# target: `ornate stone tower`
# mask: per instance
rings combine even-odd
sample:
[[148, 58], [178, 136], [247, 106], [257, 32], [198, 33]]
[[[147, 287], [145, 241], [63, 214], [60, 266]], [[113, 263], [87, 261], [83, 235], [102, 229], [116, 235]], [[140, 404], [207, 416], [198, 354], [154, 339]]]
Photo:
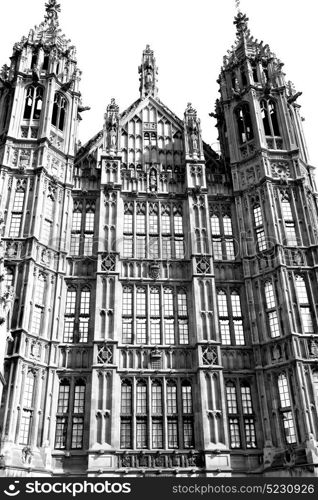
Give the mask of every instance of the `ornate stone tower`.
[[[70, 209], [74, 154], [80, 96], [78, 89], [80, 73], [77, 68], [74, 48], [60, 31], [58, 20], [59, 6], [55, 0], [50, 0], [46, 5], [45, 20], [14, 46], [10, 67], [6, 66], [2, 68], [0, 80], [0, 121], [1, 209], [5, 225], [1, 240], [4, 251], [7, 290], [3, 290], [5, 282], [1, 281], [1, 301], [14, 289], [15, 297], [10, 316], [11, 338], [7, 346], [5, 366], [5, 391], [1, 411], [1, 447], [2, 463], [7, 469], [7, 474], [17, 474], [32, 465], [33, 470], [50, 470], [50, 450], [54, 445], [54, 415], [56, 411], [54, 395], [55, 371], [59, 363], [57, 345], [60, 326], [60, 308], [63, 303], [63, 282], [67, 264], [66, 257]], [[1, 346], [5, 336], [1, 334]], [[6, 319], [1, 312], [1, 321]]]
[[[258, 449], [263, 449], [263, 457], [258, 455], [260, 470], [286, 474], [286, 466], [294, 467], [298, 474], [317, 473], [318, 458], [317, 439], [317, 354], [318, 350], [317, 303], [317, 203], [313, 168], [309, 166], [297, 99], [301, 93], [296, 92], [291, 82], [286, 82], [282, 63], [266, 44], [253, 39], [248, 29], [247, 16], [239, 12], [235, 19], [237, 34], [236, 42], [225, 58], [219, 81], [221, 97], [217, 102], [216, 111], [223, 155], [230, 165], [241, 261], [242, 287], [245, 291], [245, 309], [247, 344], [245, 355], [252, 358], [252, 366], [235, 362], [230, 371], [225, 371], [225, 378], [230, 435], [230, 446], [233, 450], [232, 468], [248, 466], [241, 450], [244, 438], [250, 461], [256, 468]], [[256, 397], [256, 408], [247, 410], [245, 381], [251, 379]], [[252, 432], [247, 423], [257, 407], [259, 414], [256, 441], [252, 437]], [[222, 329], [221, 311], [225, 310], [220, 303], [219, 316]], [[224, 334], [224, 344], [228, 343]]]

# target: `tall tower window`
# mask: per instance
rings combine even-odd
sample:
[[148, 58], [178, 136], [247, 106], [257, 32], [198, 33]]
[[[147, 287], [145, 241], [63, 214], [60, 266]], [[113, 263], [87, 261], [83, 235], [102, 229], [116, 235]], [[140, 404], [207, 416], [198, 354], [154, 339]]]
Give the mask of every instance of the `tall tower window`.
[[260, 103], [262, 120], [263, 124], [264, 131], [266, 138], [267, 144], [270, 149], [282, 149], [282, 143], [281, 136], [279, 128], [279, 123], [277, 111], [276, 104], [273, 100], [269, 99], [269, 100], [262, 99]]
[[[182, 448], [190, 448], [194, 447], [193, 422], [193, 412], [192, 389], [190, 381], [186, 380], [157, 379], [137, 379], [135, 386], [132, 379], [123, 379], [121, 389], [120, 438], [120, 445], [122, 449], [163, 449], [177, 449], [180, 437]], [[166, 389], [166, 397], [164, 402], [164, 385]]]
[[55, 202], [52, 196], [48, 196], [46, 199], [45, 204], [45, 217], [43, 222], [42, 231], [42, 235], [41, 233], [43, 243], [47, 245], [51, 243], [52, 231], [53, 227], [54, 209]]
[[40, 273], [36, 280], [35, 285], [34, 302], [34, 306], [32, 314], [32, 325], [31, 330], [34, 335], [39, 335], [41, 330], [41, 326], [44, 309], [44, 305], [45, 283], [45, 276]]
[[[184, 258], [184, 241], [183, 230], [182, 207], [177, 205], [138, 202], [136, 203], [125, 203], [124, 211], [123, 254], [123, 258], [154, 259], [161, 258], [168, 259], [173, 258], [180, 259]], [[159, 244], [160, 240], [159, 237], [160, 231], [162, 236], [162, 245]]]
[[240, 296], [237, 291], [233, 291], [229, 297], [223, 290], [217, 290], [217, 299], [221, 339], [222, 345], [245, 345], [245, 339], [242, 316]]
[[300, 314], [303, 331], [306, 334], [314, 333], [313, 321], [310, 306], [308, 295], [304, 278], [296, 274], [295, 279], [295, 285]]
[[280, 336], [280, 331], [278, 319], [277, 309], [276, 302], [275, 293], [273, 285], [270, 281], [267, 281], [264, 286], [265, 295], [266, 311], [269, 328], [271, 338], [275, 338]]
[[287, 245], [293, 246], [297, 246], [298, 243], [297, 238], [295, 227], [295, 225], [293, 217], [292, 210], [289, 200], [285, 198], [283, 198], [281, 202], [282, 214], [283, 219], [284, 221], [286, 236], [286, 241]]
[[212, 243], [214, 260], [235, 260], [235, 253], [232, 222], [230, 215], [226, 214], [227, 215], [222, 216], [217, 213], [212, 213], [210, 220], [211, 220]]
[[[86, 389], [85, 382], [81, 380], [71, 382], [68, 380], [62, 380], [60, 383], [57, 410], [56, 424], [55, 441], [55, 449], [66, 449], [70, 446], [71, 449], [83, 449], [84, 418], [85, 406], [85, 395]], [[68, 443], [68, 435], [70, 435], [70, 440]]]
[[69, 343], [76, 342], [74, 343], [81, 342], [80, 343], [88, 341], [89, 326], [91, 293], [89, 288], [85, 287], [78, 291], [73, 286], [67, 289], [64, 323], [64, 329], [63, 342]]
[[62, 380], [60, 383], [59, 390], [57, 410], [56, 424], [55, 443], [55, 449], [65, 449], [67, 445], [67, 438], [68, 416], [69, 410], [70, 388], [70, 384], [68, 380]]
[[83, 382], [80, 381], [75, 384], [74, 393], [73, 413], [72, 420], [71, 446], [72, 449], [82, 449], [83, 445], [84, 416], [85, 402], [85, 386]]
[[236, 108], [235, 112], [238, 130], [239, 140], [240, 144], [244, 144], [249, 141], [252, 140], [254, 136], [253, 131], [251, 117], [248, 103], [244, 103], [244, 104], [237, 108]]
[[[254, 415], [252, 404], [252, 399], [250, 386], [245, 383], [240, 384], [238, 383], [228, 382], [226, 385], [226, 396], [229, 422], [230, 440], [230, 445], [232, 449], [244, 447], [249, 448], [256, 448], [256, 437]], [[237, 396], [239, 393], [240, 397]]]
[[53, 126], [55, 126], [58, 130], [62, 131], [64, 130], [65, 120], [66, 115], [67, 103], [66, 99], [62, 94], [58, 93], [56, 93], [54, 97], [54, 101], [53, 108], [52, 118], [51, 122]]
[[[179, 344], [189, 344], [188, 313], [188, 302], [186, 289], [181, 288], [176, 290], [169, 287], [138, 287], [126, 286], [123, 288], [122, 303], [122, 342], [126, 344], [132, 343], [157, 345], [164, 344], [170, 345]], [[136, 305], [135, 310], [133, 315], [133, 308], [134, 300]], [[149, 323], [149, 330], [147, 326]]]
[[278, 378], [278, 389], [280, 401], [280, 405], [283, 425], [285, 436], [286, 442], [289, 444], [295, 443], [297, 441], [293, 415], [291, 410], [290, 393], [288, 382], [287, 378], [285, 374], [280, 374]]
[[34, 395], [35, 377], [33, 371], [28, 371], [23, 389], [22, 412], [20, 423], [19, 444], [24, 445], [28, 445], [30, 440], [30, 436], [31, 426], [33, 416], [34, 408]]
[[[95, 200], [74, 200], [74, 205], [72, 221], [71, 240], [70, 251], [71, 255], [87, 255], [89, 256], [93, 254], [94, 231], [95, 219]], [[85, 207], [83, 211], [83, 206]]]
[[260, 205], [255, 205], [253, 209], [254, 218], [255, 230], [257, 242], [258, 250], [261, 251], [265, 250], [267, 247], [264, 228], [263, 218], [262, 211]]
[[20, 234], [24, 202], [25, 194], [24, 190], [18, 189], [15, 194], [11, 217], [9, 233], [9, 237], [14, 238], [18, 238]]
[[41, 113], [43, 101], [43, 92], [44, 90], [42, 86], [36, 85], [32, 85], [26, 88], [26, 93], [25, 104], [23, 118], [25, 120], [39, 120]]

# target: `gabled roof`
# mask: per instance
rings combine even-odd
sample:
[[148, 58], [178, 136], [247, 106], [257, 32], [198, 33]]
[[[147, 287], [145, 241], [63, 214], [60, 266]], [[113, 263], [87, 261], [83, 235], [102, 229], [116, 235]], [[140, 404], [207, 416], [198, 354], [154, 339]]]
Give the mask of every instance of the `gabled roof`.
[[[125, 110], [119, 115], [120, 121], [120, 126], [125, 125], [135, 114], [140, 112], [143, 108], [150, 104], [154, 106], [162, 113], [164, 117], [172, 121], [177, 129], [183, 129], [184, 125], [183, 121], [179, 118], [161, 101], [157, 98], [155, 98], [150, 95], [142, 99], [140, 97]], [[79, 149], [77, 153], [77, 159], [81, 158], [84, 155], [88, 154], [101, 145], [103, 136], [103, 130], [101, 130], [96, 134]]]

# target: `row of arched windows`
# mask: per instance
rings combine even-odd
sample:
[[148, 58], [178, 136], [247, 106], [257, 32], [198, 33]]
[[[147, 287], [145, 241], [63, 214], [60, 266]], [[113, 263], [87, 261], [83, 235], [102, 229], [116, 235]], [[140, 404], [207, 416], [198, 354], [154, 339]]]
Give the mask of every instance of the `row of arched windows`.
[[[267, 100], [263, 99], [260, 101], [261, 115], [265, 136], [272, 137], [280, 137], [281, 135], [279, 127], [279, 123], [276, 102], [271, 99]], [[238, 106], [234, 111], [236, 119], [239, 139], [240, 144], [244, 144], [254, 138], [253, 128], [249, 104], [246, 102]]]
[[192, 387], [190, 381], [186, 380], [181, 381], [167, 380], [130, 380], [126, 379], [122, 381], [121, 394], [121, 414], [120, 445], [122, 449], [129, 449], [133, 448], [142, 449], [163, 449], [190, 448], [194, 447], [193, 424], [193, 410]]
[[[27, 87], [26, 92], [23, 120], [39, 120], [41, 115], [42, 107], [43, 103], [44, 87], [38, 84], [34, 84]], [[64, 130], [67, 106], [67, 101], [65, 97], [60, 93], [56, 91], [54, 98], [53, 108], [51, 122], [58, 130], [62, 131]]]

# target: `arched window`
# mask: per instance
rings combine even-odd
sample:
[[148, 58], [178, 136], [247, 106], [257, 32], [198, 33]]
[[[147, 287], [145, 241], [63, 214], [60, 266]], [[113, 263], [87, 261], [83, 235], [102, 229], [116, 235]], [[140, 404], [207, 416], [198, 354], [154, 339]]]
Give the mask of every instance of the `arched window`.
[[299, 306], [300, 314], [304, 334], [314, 333], [313, 321], [312, 318], [311, 309], [308, 296], [305, 280], [302, 276], [296, 275], [295, 278], [295, 285], [298, 302]]
[[136, 422], [136, 447], [139, 449], [148, 448], [148, 438], [147, 413], [147, 387], [145, 382], [139, 381], [136, 387], [136, 413], [137, 417]]
[[43, 87], [36, 85], [32, 85], [27, 88], [26, 93], [25, 105], [23, 118], [26, 120], [39, 120], [41, 114], [43, 99]]
[[53, 125], [61, 131], [65, 130], [64, 129], [67, 104], [66, 98], [61, 94], [60, 93], [56, 93], [54, 99], [52, 118], [51, 123], [52, 121], [52, 126]]
[[227, 404], [229, 419], [230, 443], [231, 449], [240, 448], [241, 446], [240, 428], [239, 424], [238, 411], [237, 397], [235, 385], [231, 382], [226, 384], [226, 394]]
[[64, 326], [64, 331], [63, 342], [73, 342], [74, 328], [75, 315], [76, 303], [76, 288], [70, 288], [67, 290], [66, 301], [65, 311]]
[[275, 293], [273, 285], [270, 281], [267, 281], [264, 286], [265, 298], [266, 307], [266, 311], [270, 333], [271, 338], [280, 337], [280, 331], [278, 319], [278, 315], [276, 307], [276, 302]]
[[313, 377], [314, 393], [318, 404], [318, 371], [314, 371], [312, 375]]
[[275, 102], [272, 100], [268, 100], [262, 99], [260, 104], [261, 106], [261, 114], [263, 122], [264, 130], [266, 136], [280, 136], [280, 133], [278, 121], [276, 106]]
[[182, 385], [182, 410], [183, 414], [191, 414], [192, 412], [192, 390], [191, 386], [189, 382], [184, 382]]
[[12, 269], [8, 267], [5, 267], [5, 285], [9, 288], [13, 287], [14, 279], [14, 274]]
[[26, 377], [23, 389], [22, 413], [20, 423], [19, 444], [24, 445], [28, 445], [30, 440], [31, 422], [32, 422], [34, 407], [33, 408], [34, 393], [35, 377], [33, 372], [29, 371]]
[[2, 127], [4, 129], [5, 129], [9, 112], [10, 103], [11, 97], [10, 99], [10, 94], [7, 94], [4, 100], [3, 110]]
[[263, 219], [262, 210], [259, 204], [256, 204], [253, 208], [254, 221], [255, 225], [255, 230], [258, 248], [259, 251], [264, 251], [267, 247], [265, 236], [264, 225]]
[[296, 442], [296, 434], [293, 415], [291, 409], [290, 392], [288, 382], [286, 375], [283, 373], [278, 376], [278, 390], [280, 401], [280, 405], [282, 412], [282, 419], [285, 436], [286, 442], [289, 444]]
[[231, 341], [230, 326], [229, 316], [226, 293], [222, 290], [218, 290], [217, 295], [218, 311], [219, 317], [219, 324], [220, 328], [221, 340], [223, 345], [231, 345]]
[[253, 139], [254, 135], [253, 136], [253, 131], [251, 117], [249, 107], [250, 106], [246, 103], [237, 108], [236, 108], [235, 112], [238, 128], [239, 140], [241, 144], [243, 144]]
[[67, 431], [69, 411], [70, 391], [70, 382], [67, 380], [61, 380], [59, 388], [58, 402], [57, 407], [56, 425], [55, 442], [55, 449], [65, 449], [67, 444]]
[[152, 414], [162, 415], [162, 387], [160, 383], [156, 381], [152, 384], [151, 400], [152, 404]]
[[132, 384], [128, 381], [123, 381], [121, 389], [121, 416], [120, 439], [120, 447], [123, 449], [127, 448], [131, 448], [132, 444]]
[[44, 308], [45, 281], [45, 277], [42, 273], [38, 275], [35, 285], [34, 300], [34, 307], [32, 313], [32, 323], [31, 330], [34, 335], [39, 335], [41, 327]]
[[89, 319], [90, 313], [90, 299], [91, 293], [89, 288], [86, 287], [81, 290], [80, 300], [79, 317], [79, 342], [87, 342], [88, 340]]
[[226, 395], [228, 411], [229, 414], [237, 414], [238, 412], [237, 400], [236, 389], [233, 383], [230, 382], [226, 384]]
[[72, 419], [71, 447], [73, 449], [81, 449], [83, 446], [84, 417], [85, 405], [85, 383], [82, 381], [77, 381], [75, 385], [74, 392], [73, 414]]
[[131, 415], [132, 411], [132, 388], [131, 384], [125, 381], [122, 383], [121, 394], [121, 414], [126, 415]]

